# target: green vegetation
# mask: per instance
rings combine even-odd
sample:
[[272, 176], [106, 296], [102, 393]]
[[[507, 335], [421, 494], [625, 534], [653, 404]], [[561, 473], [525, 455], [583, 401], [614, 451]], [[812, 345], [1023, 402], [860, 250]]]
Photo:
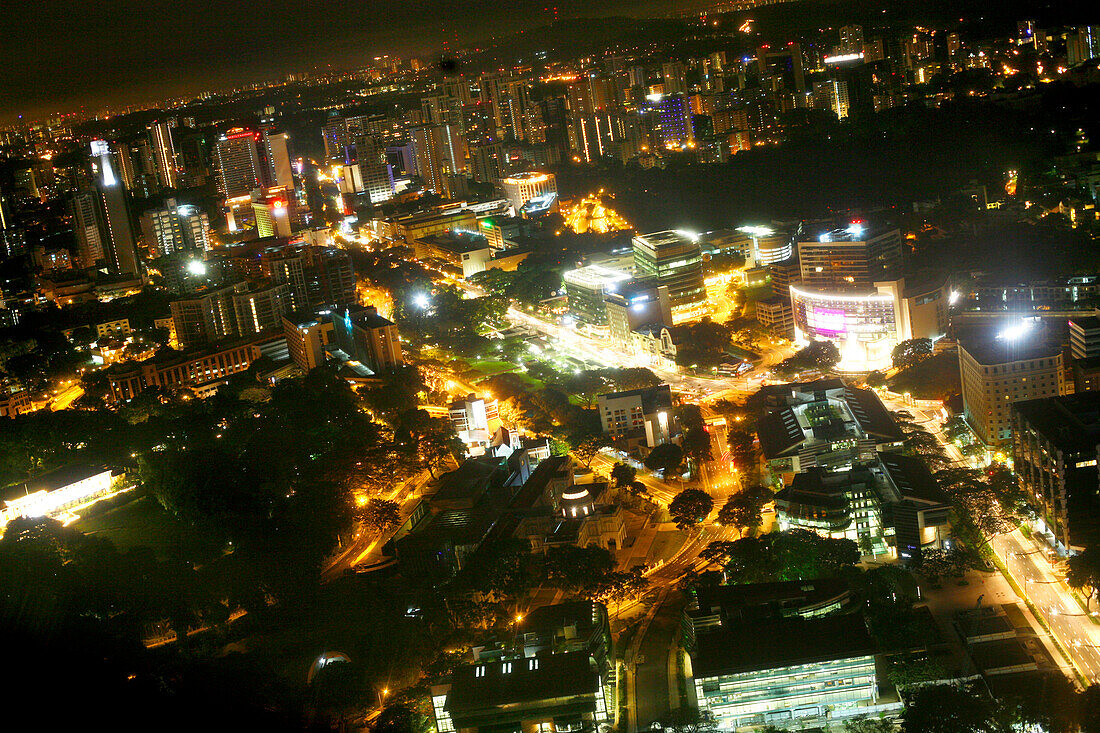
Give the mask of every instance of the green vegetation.
[[961, 381], [957, 353], [946, 351], [926, 358], [904, 369], [888, 380], [888, 388], [896, 393], [909, 394], [916, 399], [943, 400], [961, 392]]

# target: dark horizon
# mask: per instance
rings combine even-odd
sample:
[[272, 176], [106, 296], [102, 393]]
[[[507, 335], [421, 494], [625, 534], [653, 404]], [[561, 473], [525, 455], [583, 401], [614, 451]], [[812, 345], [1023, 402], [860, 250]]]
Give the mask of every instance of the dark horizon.
[[[595, 7], [579, 0], [554, 0], [555, 4], [492, 0], [477, 2], [470, 0], [383, 0], [358, 7], [326, 0], [308, 5], [252, 0], [241, 0], [229, 6], [190, 0], [150, 0], [135, 14], [123, 0], [70, 0], [63, 14], [42, 4], [21, 3], [7, 9], [0, 33], [5, 37], [7, 72], [0, 80], [0, 123], [79, 111], [90, 113], [108, 106], [142, 104], [186, 94], [273, 79], [290, 73], [317, 70], [330, 65], [334, 71], [358, 68], [377, 55], [408, 56], [437, 54], [446, 42], [455, 49], [554, 21], [584, 16], [635, 15], [645, 12], [667, 12], [692, 3], [610, 0]], [[202, 25], [185, 20], [202, 17]]]

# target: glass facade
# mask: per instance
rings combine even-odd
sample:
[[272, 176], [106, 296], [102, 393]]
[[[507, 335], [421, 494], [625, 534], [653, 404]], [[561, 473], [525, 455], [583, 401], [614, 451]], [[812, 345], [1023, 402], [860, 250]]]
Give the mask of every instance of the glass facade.
[[800, 722], [805, 724], [858, 715], [861, 709], [874, 704], [876, 697], [876, 681], [874, 657], [869, 654], [852, 658], [707, 677], [697, 677], [695, 681], [696, 696], [700, 709], [706, 708], [712, 712], [721, 730], [735, 730], [743, 726]]

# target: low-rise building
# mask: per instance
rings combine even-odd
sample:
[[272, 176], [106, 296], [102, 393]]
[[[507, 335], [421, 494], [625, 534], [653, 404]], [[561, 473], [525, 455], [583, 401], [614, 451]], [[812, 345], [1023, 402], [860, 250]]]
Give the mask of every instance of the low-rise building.
[[66, 510], [102, 497], [110, 493], [112, 486], [112, 473], [110, 469], [100, 466], [85, 464], [74, 464], [43, 473], [32, 479], [0, 489], [0, 527], [6, 526], [10, 521], [22, 517], [56, 517], [64, 514]]
[[598, 395], [598, 408], [604, 433], [611, 436], [628, 450], [644, 447], [650, 449], [668, 442], [678, 443], [681, 435], [679, 422], [673, 410], [671, 390], [667, 384], [653, 387], [608, 394]]
[[259, 334], [243, 340], [167, 354], [140, 362], [129, 361], [109, 367], [107, 371], [110, 402], [128, 401], [149, 387], [170, 390], [185, 389], [205, 397], [227, 381], [229, 376], [248, 370], [253, 361], [268, 353], [285, 350], [286, 342], [283, 333]]
[[445, 683], [432, 686], [431, 692], [436, 728], [439, 733], [487, 733], [499, 731], [574, 733], [598, 730], [614, 718], [608, 692], [612, 689], [605, 675], [601, 676], [597, 662], [587, 650], [559, 654], [542, 654], [537, 656], [473, 664], [456, 669]]
[[381, 316], [374, 306], [352, 306], [344, 309], [343, 314], [333, 314], [333, 345], [342, 351], [347, 357], [364, 365], [375, 374], [390, 372], [404, 365], [404, 360], [398, 327], [391, 321]]
[[900, 448], [905, 437], [874, 391], [850, 387], [839, 379], [824, 379], [811, 382], [769, 386], [762, 389], [756, 399], [765, 401], [764, 412], [758, 422], [758, 433], [762, 454], [774, 474], [795, 474], [817, 467], [833, 470], [843, 470], [857, 464], [874, 461], [876, 452]]
[[699, 636], [691, 658], [697, 707], [713, 714], [721, 731], [737, 731], [767, 725], [819, 727], [863, 715], [873, 715], [900, 710], [900, 702], [880, 700], [875, 658], [876, 647], [861, 616], [849, 614], [808, 618], [796, 617], [761, 623], [737, 624]]

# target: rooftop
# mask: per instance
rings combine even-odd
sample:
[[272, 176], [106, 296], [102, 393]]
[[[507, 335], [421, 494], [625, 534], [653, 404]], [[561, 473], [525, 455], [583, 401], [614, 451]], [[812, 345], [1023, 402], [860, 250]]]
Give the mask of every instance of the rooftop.
[[1033, 428], [1064, 453], [1093, 452], [1100, 443], [1100, 392], [1091, 391], [1062, 396], [1027, 400], [1013, 403], [1012, 409], [1029, 423]]
[[447, 696], [446, 709], [457, 719], [466, 714], [476, 714], [489, 708], [499, 708], [595, 694], [599, 686], [599, 676], [587, 650], [567, 653], [543, 655], [529, 659], [504, 660], [466, 666], [456, 669], [452, 674], [452, 686]]
[[945, 504], [948, 500], [929, 470], [924, 460], [919, 457], [880, 452], [879, 457], [880, 463], [888, 479], [901, 495], [901, 500], [914, 500], [926, 503]]
[[49, 492], [57, 490], [105, 472], [110, 470], [100, 465], [78, 463], [61, 467], [41, 474], [26, 481], [13, 484], [0, 489], [0, 501], [9, 501], [43, 490]]
[[[697, 678], [773, 669], [874, 655], [876, 648], [861, 617], [858, 613], [810, 618], [795, 617], [764, 623], [743, 624], [700, 635], [692, 666]], [[783, 639], [783, 644], [777, 644], [775, 639]]]
[[960, 349], [976, 361], [979, 365], [988, 366], [1005, 364], [1036, 359], [1057, 357], [1061, 355], [1061, 349], [1049, 345], [1043, 341], [1030, 338], [1025, 334], [1017, 338], [992, 338], [968, 340], [960, 343]]

